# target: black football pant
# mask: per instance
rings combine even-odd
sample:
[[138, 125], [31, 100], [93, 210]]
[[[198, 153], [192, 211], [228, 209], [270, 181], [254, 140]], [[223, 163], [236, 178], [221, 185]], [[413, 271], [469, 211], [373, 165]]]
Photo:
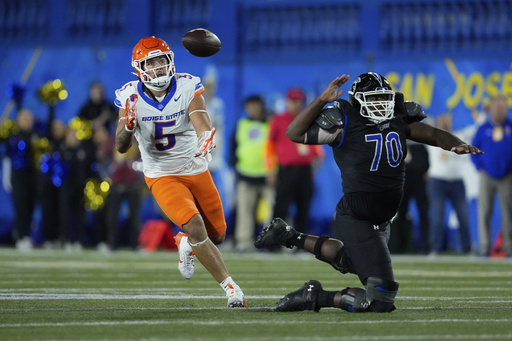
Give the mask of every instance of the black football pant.
[[385, 280], [394, 281], [394, 276], [391, 262], [391, 258], [387, 243], [388, 243], [390, 234], [390, 223], [386, 222], [379, 225], [375, 225], [368, 221], [358, 219], [338, 209], [336, 215], [334, 225], [334, 235], [343, 242], [352, 263], [353, 267], [361, 282], [365, 285], [367, 277], [375, 277]]

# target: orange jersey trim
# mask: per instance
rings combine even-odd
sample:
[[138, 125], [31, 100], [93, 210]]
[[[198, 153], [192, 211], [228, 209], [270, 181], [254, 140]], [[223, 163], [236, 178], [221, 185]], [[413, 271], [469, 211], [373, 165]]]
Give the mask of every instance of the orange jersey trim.
[[201, 88], [194, 92], [194, 98], [195, 98], [204, 93], [205, 89], [203, 88], [205, 87]]

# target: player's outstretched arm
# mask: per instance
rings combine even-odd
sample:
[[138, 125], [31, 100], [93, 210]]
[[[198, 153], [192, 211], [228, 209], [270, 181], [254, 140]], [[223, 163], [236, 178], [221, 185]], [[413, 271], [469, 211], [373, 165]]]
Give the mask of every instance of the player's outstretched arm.
[[409, 131], [408, 138], [414, 141], [440, 147], [440, 148], [451, 151], [458, 154], [483, 154], [483, 151], [476, 147], [466, 143], [453, 134], [447, 131], [433, 127], [423, 122], [416, 122], [409, 125]]
[[214, 137], [216, 130], [212, 125], [211, 119], [207, 113], [205, 101], [203, 96], [201, 95], [194, 98], [190, 103], [188, 111], [191, 122], [198, 136], [198, 151], [193, 155], [196, 157], [201, 156], [206, 157], [216, 146], [214, 142]]
[[206, 108], [206, 104], [203, 96], [199, 95], [193, 99], [189, 105], [188, 112], [191, 122], [195, 129], [198, 136], [199, 136], [206, 131], [210, 131], [212, 128], [212, 124], [211, 119], [207, 112]]
[[339, 89], [343, 84], [347, 82], [350, 76], [348, 75], [342, 75], [342, 76], [335, 78], [322, 93], [311, 103], [299, 113], [288, 127], [286, 133], [289, 139], [294, 142], [300, 143], [304, 143], [306, 132], [326, 104], [334, 101], [340, 97], [345, 91]]

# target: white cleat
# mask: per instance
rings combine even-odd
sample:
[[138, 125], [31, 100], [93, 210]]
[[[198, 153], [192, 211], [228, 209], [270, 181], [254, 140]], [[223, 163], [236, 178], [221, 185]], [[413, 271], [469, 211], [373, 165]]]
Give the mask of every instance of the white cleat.
[[234, 285], [228, 284], [228, 290], [226, 291], [226, 295], [228, 298], [227, 307], [230, 308], [243, 308], [247, 307], [245, 297], [242, 291], [238, 285]]
[[174, 238], [178, 246], [179, 256], [179, 260], [178, 269], [184, 278], [189, 279], [193, 276], [194, 272], [194, 253], [191, 246], [188, 242], [188, 236], [180, 231]]

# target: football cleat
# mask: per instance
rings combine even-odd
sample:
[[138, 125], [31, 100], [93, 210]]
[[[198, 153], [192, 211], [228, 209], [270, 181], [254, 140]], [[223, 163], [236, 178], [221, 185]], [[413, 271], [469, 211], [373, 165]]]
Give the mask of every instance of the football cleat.
[[230, 308], [243, 308], [247, 307], [245, 297], [242, 291], [238, 285], [236, 285], [228, 284], [228, 287], [226, 291], [226, 295], [228, 298], [227, 307]]
[[293, 248], [293, 246], [286, 243], [288, 240], [295, 235], [296, 231], [293, 227], [289, 226], [283, 219], [279, 218], [274, 218], [270, 224], [263, 229], [258, 236], [254, 244], [256, 248], [260, 249], [264, 247], [270, 248], [281, 245], [285, 246], [289, 248]]
[[194, 272], [194, 253], [191, 246], [188, 242], [188, 236], [180, 231], [176, 236], [174, 236], [175, 241], [178, 246], [179, 256], [179, 260], [178, 269], [184, 278], [189, 279], [193, 276]]
[[318, 293], [323, 290], [322, 285], [317, 280], [311, 280], [304, 284], [301, 288], [286, 295], [278, 302], [276, 304], [274, 310], [280, 312], [297, 311], [312, 310], [317, 312], [321, 309], [317, 304]]

